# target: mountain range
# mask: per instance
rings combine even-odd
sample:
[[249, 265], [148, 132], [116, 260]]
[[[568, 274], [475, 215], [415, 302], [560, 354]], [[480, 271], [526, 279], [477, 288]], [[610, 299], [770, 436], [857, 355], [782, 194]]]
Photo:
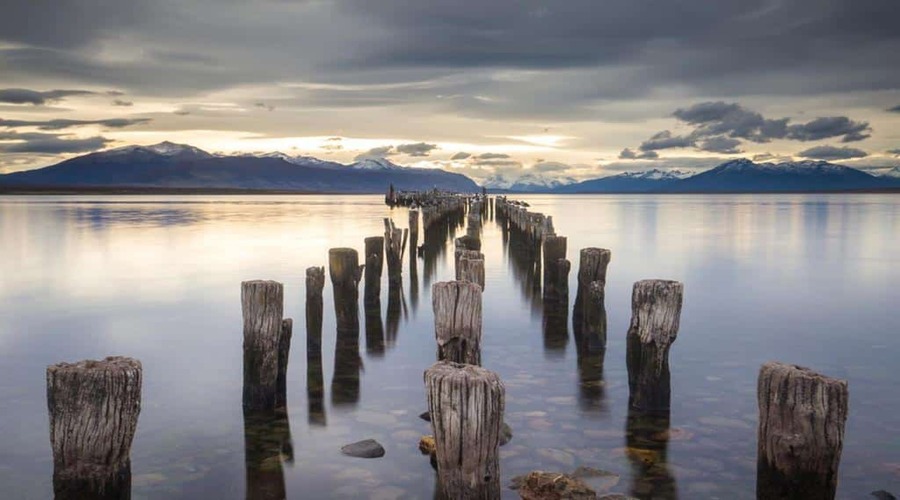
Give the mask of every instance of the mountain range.
[[[0, 191], [28, 190], [149, 189], [236, 190], [292, 192], [382, 193], [391, 185], [400, 190], [425, 190], [434, 188], [460, 192], [477, 192], [482, 188], [466, 176], [437, 169], [404, 167], [383, 158], [363, 159], [348, 165], [306, 156], [292, 156], [279, 152], [256, 154], [216, 155], [188, 145], [165, 142], [150, 146], [128, 146], [79, 156], [45, 168], [0, 175]], [[823, 161], [808, 161], [777, 163], [758, 163], [745, 159], [729, 160], [710, 170], [695, 174], [673, 170], [654, 169], [642, 172], [630, 172], [578, 182], [571, 178], [530, 173], [511, 179], [497, 175], [487, 179], [483, 186], [494, 192], [564, 193], [626, 193], [807, 192], [826, 192], [880, 190], [900, 190], [900, 167], [877, 176], [852, 168]]]
[[426, 190], [434, 188], [459, 192], [477, 192], [481, 188], [466, 176], [437, 169], [401, 167], [385, 159], [366, 159], [347, 165], [304, 156], [292, 156], [281, 153], [247, 154], [229, 156], [215, 155], [191, 146], [165, 142], [150, 146], [130, 146], [79, 156], [45, 168], [0, 175], [0, 189], [59, 189], [133, 188], [138, 189], [244, 190], [304, 192], [385, 193], [392, 184], [399, 190]]

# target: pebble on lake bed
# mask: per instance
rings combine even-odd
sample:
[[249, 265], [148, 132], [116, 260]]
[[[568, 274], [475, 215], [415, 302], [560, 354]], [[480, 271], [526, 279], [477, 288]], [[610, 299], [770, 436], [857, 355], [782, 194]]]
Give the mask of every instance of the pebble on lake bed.
[[418, 447], [421, 453], [430, 455], [436, 453], [436, 446], [434, 436], [430, 435], [426, 435], [421, 437], [419, 441]]
[[378, 458], [385, 455], [385, 451], [381, 444], [372, 439], [368, 439], [357, 442], [346, 445], [341, 448], [341, 453], [350, 456], [360, 458]]
[[593, 500], [597, 498], [596, 493], [582, 481], [566, 474], [540, 471], [534, 471], [526, 475], [513, 478], [509, 489], [517, 490], [521, 498], [525, 500]]

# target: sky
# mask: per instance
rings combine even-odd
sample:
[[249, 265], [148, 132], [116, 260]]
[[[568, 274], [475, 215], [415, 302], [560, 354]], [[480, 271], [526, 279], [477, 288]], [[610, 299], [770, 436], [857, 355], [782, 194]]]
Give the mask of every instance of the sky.
[[348, 163], [360, 158], [386, 157], [397, 164], [448, 169], [479, 179], [528, 175], [581, 179], [656, 168], [698, 171], [741, 156], [759, 161], [822, 159], [873, 171], [900, 165], [900, 4], [897, 0], [320, 0], [12, 0], [0, 16], [0, 173], [37, 168], [95, 150], [169, 140], [224, 154], [279, 151]]

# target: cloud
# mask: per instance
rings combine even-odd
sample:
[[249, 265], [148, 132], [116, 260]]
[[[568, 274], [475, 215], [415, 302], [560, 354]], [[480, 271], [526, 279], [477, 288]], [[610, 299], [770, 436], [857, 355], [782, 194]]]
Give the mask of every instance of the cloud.
[[886, 153], [893, 155], [897, 157], [900, 157], [900, 148], [896, 149], [887, 150]]
[[325, 141], [320, 147], [322, 149], [328, 151], [340, 151], [344, 149], [341, 137], [328, 137]]
[[618, 159], [645, 159], [650, 160], [659, 158], [659, 154], [653, 151], [636, 152], [628, 148], [624, 148], [620, 153]]
[[666, 130], [655, 134], [649, 139], [643, 142], [638, 148], [642, 151], [652, 151], [673, 148], [684, 148], [694, 146], [696, 139], [688, 136], [673, 136], [670, 131]]
[[454, 160], [463, 160], [467, 159], [472, 156], [470, 153], [464, 152], [459, 152], [455, 154], [449, 159]]
[[275, 106], [267, 104], [263, 102], [256, 102], [255, 104], [254, 102], [254, 107], [261, 108], [271, 112], [275, 110], [276, 108]]
[[365, 152], [359, 154], [353, 159], [357, 161], [368, 159], [382, 159], [386, 157], [391, 155], [396, 154], [393, 150], [393, 146], [384, 146], [372, 148]]
[[887, 111], [889, 112], [900, 113], [900, 105], [896, 105], [898, 106], [895, 106], [886, 110]]
[[742, 141], [736, 139], [720, 136], [716, 137], [712, 137], [699, 144], [698, 149], [704, 151], [725, 154], [735, 154], [743, 152], [739, 147]]
[[85, 138], [66, 139], [64, 135], [35, 133], [20, 134], [15, 132], [0, 132], [0, 141], [14, 141], [12, 142], [0, 142], [0, 152], [11, 154], [19, 153], [48, 154], [78, 153], [95, 151], [106, 146], [111, 140], [100, 136]]
[[90, 95], [95, 94], [95, 92], [83, 90], [60, 90], [38, 91], [20, 88], [9, 88], [5, 89], [0, 89], [0, 102], [12, 104], [29, 104], [37, 106], [46, 104], [49, 102], [58, 101], [70, 96], [85, 95]]
[[509, 159], [511, 155], [500, 153], [493, 153], [487, 152], [489, 153], [483, 153], [474, 157], [477, 160], [486, 160], [505, 159]]
[[787, 138], [802, 141], [815, 141], [839, 136], [843, 136], [842, 142], [853, 142], [862, 140], [871, 136], [867, 132], [872, 130], [867, 122], [858, 122], [842, 116], [824, 117], [816, 119], [804, 124], [790, 125], [787, 129]]
[[8, 120], [0, 119], [0, 127], [10, 128], [33, 127], [46, 131], [61, 130], [79, 126], [96, 125], [109, 128], [123, 128], [135, 125], [148, 124], [152, 120], [148, 118], [136, 118], [132, 119], [122, 118], [115, 118], [113, 119], [91, 120], [81, 120], [59, 119], [44, 121], [14, 120]]
[[439, 148], [436, 144], [430, 144], [422, 142], [417, 143], [403, 144], [396, 147], [396, 151], [401, 154], [406, 154], [413, 157], [427, 157], [430, 153], [432, 151]]
[[539, 161], [530, 167], [531, 172], [545, 173], [554, 172], [564, 172], [571, 169], [573, 167], [568, 164], [560, 162], [544, 161]]
[[773, 154], [768, 152], [765, 153], [757, 154], [752, 157], [753, 162], [775, 162], [779, 163], [784, 162], [789, 162], [794, 159], [790, 156]]
[[112, 101], [113, 106], [129, 107], [133, 106], [133, 102], [120, 99], [116, 99]]
[[725, 135], [731, 138], [740, 138], [750, 140], [754, 142], [767, 142], [774, 138], [781, 138], [785, 136], [788, 118], [773, 120], [764, 118], [760, 113], [748, 110], [736, 103], [718, 102], [704, 102], [696, 104], [690, 107], [677, 109], [673, 114], [679, 120], [696, 127], [690, 137], [696, 138]]
[[866, 157], [869, 154], [860, 149], [848, 147], [836, 147], [827, 145], [813, 147], [800, 152], [797, 155], [801, 157], [813, 159], [826, 160], [841, 160]]

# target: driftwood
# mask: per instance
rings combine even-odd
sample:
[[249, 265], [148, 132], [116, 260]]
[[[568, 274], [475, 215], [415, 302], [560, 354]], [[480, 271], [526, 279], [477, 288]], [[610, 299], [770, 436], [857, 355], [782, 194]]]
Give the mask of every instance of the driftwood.
[[357, 403], [359, 396], [359, 372], [362, 364], [359, 355], [359, 327], [358, 286], [361, 270], [356, 250], [347, 248], [329, 249], [330, 275], [333, 287], [337, 329], [335, 350], [334, 367], [331, 390], [333, 404], [337, 405]]
[[633, 408], [647, 412], [658, 411], [668, 411], [670, 407], [670, 376], [668, 356], [670, 347], [678, 333], [683, 295], [683, 285], [677, 281], [654, 280], [644, 280], [634, 284], [632, 299], [632, 317], [627, 336], [627, 364], [629, 383], [629, 403]]
[[307, 383], [308, 417], [310, 424], [324, 425], [326, 421], [324, 405], [324, 381], [321, 352], [321, 343], [323, 319], [323, 290], [325, 282], [325, 272], [324, 267], [311, 267], [306, 270], [306, 321], [307, 343]]
[[444, 497], [451, 499], [499, 499], [501, 495], [499, 463], [499, 444], [504, 411], [505, 389], [498, 375], [480, 367], [449, 362], [438, 362], [425, 372], [425, 382], [432, 427], [436, 445], [436, 457], [439, 485]]
[[277, 392], [277, 385], [280, 365], [279, 356], [283, 326], [283, 284], [273, 281], [256, 280], [241, 282], [241, 292], [243, 323], [243, 405], [245, 409], [256, 411], [273, 411], [279, 403]]
[[568, 298], [568, 275], [570, 268], [570, 262], [566, 260], [567, 242], [566, 237], [560, 236], [547, 236], [543, 241], [543, 260], [544, 272], [543, 276], [544, 282], [543, 296], [545, 300], [549, 300], [561, 302], [567, 302]]
[[374, 301], [380, 297], [381, 289], [381, 282], [384, 259], [384, 237], [379, 236], [365, 238], [365, 272], [364, 299], [366, 303]]
[[122, 357], [109, 357], [101, 361], [88, 360], [75, 363], [61, 363], [47, 367], [47, 397], [50, 422], [50, 438], [53, 454], [54, 472], [53, 477], [54, 491], [57, 499], [77, 499], [88, 498], [115, 499], [130, 498], [131, 483], [130, 451], [141, 407], [142, 366], [138, 360]]
[[435, 334], [438, 347], [437, 352], [437, 359], [476, 365], [480, 365], [481, 355], [482, 319], [482, 291], [478, 285], [470, 282], [454, 281], [435, 283], [432, 289], [432, 298], [435, 321]]
[[846, 381], [830, 378], [803, 367], [771, 362], [761, 366], [758, 382], [758, 400], [759, 410], [757, 499], [798, 499], [803, 498], [834, 499], [846, 420], [848, 413], [848, 387]]

